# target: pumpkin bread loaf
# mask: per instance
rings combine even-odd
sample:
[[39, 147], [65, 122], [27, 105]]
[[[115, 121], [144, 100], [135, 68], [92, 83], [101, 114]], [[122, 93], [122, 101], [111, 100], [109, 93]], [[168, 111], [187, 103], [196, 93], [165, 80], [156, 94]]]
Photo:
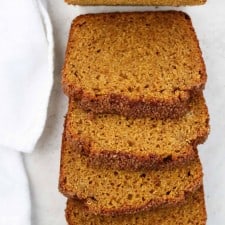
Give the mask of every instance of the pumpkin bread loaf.
[[145, 5], [164, 6], [164, 5], [171, 6], [192, 5], [200, 5], [205, 3], [207, 1], [205, 0], [66, 0], [64, 1], [70, 4], [81, 5]]
[[61, 159], [59, 190], [67, 197], [72, 198], [77, 198], [83, 201], [86, 207], [92, 212], [96, 214], [108, 215], [132, 213], [151, 208], [166, 206], [175, 205], [185, 200], [186, 196], [195, 191], [202, 185], [202, 171], [201, 164], [198, 158], [182, 166], [171, 168], [164, 167], [163, 169], [147, 170], [134, 171], [116, 170], [109, 168], [95, 167], [89, 164], [86, 156], [80, 154], [72, 149], [64, 136], [63, 139]]
[[66, 213], [66, 217], [69, 225], [176, 225], [206, 225], [206, 214], [203, 189], [201, 187], [197, 192], [187, 198], [186, 202], [181, 205], [175, 207], [171, 207], [149, 211], [142, 212], [130, 215], [108, 216], [92, 215], [87, 209], [80, 201], [69, 199], [67, 203]]
[[92, 164], [98, 164], [119, 169], [128, 169], [137, 170], [143, 168], [153, 168], [167, 165], [178, 165], [195, 158], [197, 154], [196, 148], [198, 143], [203, 143], [207, 137], [209, 130], [209, 118], [207, 109], [204, 98], [201, 94], [194, 99], [191, 104], [190, 111], [180, 118], [176, 119], [159, 120], [147, 118], [127, 118], [119, 115], [105, 114], [91, 115], [80, 109], [72, 99], [70, 102], [68, 112], [66, 119], [66, 137], [71, 146], [72, 150], [76, 149], [80, 153], [86, 155]]
[[185, 114], [188, 110], [191, 98], [204, 88], [207, 77], [204, 63], [198, 41], [193, 28], [190, 17], [183, 12], [171, 11], [165, 11], [163, 12], [144, 12], [95, 14], [83, 15], [78, 17], [73, 22], [70, 33], [63, 72], [63, 77], [62, 81], [65, 93], [72, 98], [78, 101], [78, 106], [87, 111], [91, 111], [95, 113], [106, 113], [119, 114], [130, 117], [173, 118], [179, 117]]

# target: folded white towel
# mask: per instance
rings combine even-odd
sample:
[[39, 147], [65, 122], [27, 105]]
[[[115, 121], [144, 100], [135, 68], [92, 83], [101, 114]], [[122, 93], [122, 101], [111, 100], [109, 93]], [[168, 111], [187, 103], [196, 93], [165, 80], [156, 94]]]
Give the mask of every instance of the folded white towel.
[[[52, 41], [50, 35], [46, 36], [45, 30], [49, 30], [50, 26], [46, 27], [49, 23], [44, 14], [40, 14], [39, 8], [44, 9], [40, 2], [29, 0], [13, 0], [15, 1], [1, 0], [0, 27], [0, 31], [1, 35], [0, 40], [0, 102], [1, 106], [0, 115], [0, 144], [14, 149], [26, 152], [30, 152], [34, 146], [43, 129], [45, 121], [48, 101], [52, 84], [52, 62], [48, 55], [52, 56]], [[44, 22], [41, 18], [45, 18]]]
[[27, 225], [31, 224], [30, 221], [30, 213], [31, 209], [30, 204], [30, 200], [29, 187], [26, 176], [25, 171], [20, 153], [14, 151], [9, 149], [1, 149], [0, 152], [0, 197], [1, 201], [0, 206], [0, 225]]
[[46, 118], [48, 102], [53, 81], [53, 43], [52, 28], [45, 6], [45, 2], [38, 0], [16, 0], [12, 1], [6, 0], [2, 0], [0, 12], [0, 103], [1, 107], [0, 114], [0, 201], [0, 224], [9, 225], [26, 225], [30, 224], [30, 201], [28, 184], [20, 153], [16, 151], [28, 152], [32, 151], [44, 128]]

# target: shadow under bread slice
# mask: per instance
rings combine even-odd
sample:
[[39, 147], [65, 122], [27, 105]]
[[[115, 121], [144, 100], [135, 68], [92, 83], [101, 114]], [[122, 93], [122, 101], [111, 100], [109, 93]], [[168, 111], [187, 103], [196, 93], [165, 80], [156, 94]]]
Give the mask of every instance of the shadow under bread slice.
[[196, 191], [202, 184], [202, 168], [198, 157], [184, 165], [172, 168], [168, 167], [164, 167], [163, 169], [134, 171], [116, 170], [110, 168], [94, 167], [88, 164], [88, 160], [86, 156], [80, 154], [72, 149], [64, 136], [62, 147], [59, 186], [59, 190], [66, 196], [70, 198], [77, 198], [83, 201], [86, 207], [93, 213], [111, 215], [128, 213], [132, 213], [152, 208], [174, 205], [183, 202], [188, 195]]
[[205, 3], [207, 1], [205, 0], [65, 0], [68, 4], [81, 5], [144, 5], [163, 6], [176, 6], [195, 5], [201, 5]]
[[209, 117], [203, 94], [195, 97], [191, 103], [190, 110], [183, 117], [176, 119], [159, 120], [147, 118], [127, 118], [119, 115], [101, 114], [93, 116], [89, 114], [77, 107], [76, 102], [70, 99], [68, 113], [66, 117], [66, 131], [65, 133], [67, 140], [70, 144], [72, 150], [75, 150], [87, 156], [91, 164], [122, 169], [128, 169], [155, 168], [167, 165], [179, 165], [195, 158], [197, 154], [196, 148], [198, 144], [203, 143], [207, 137], [209, 132]]
[[191, 98], [204, 88], [207, 77], [206, 71], [198, 41], [189, 16], [182, 12], [172, 11], [150, 12], [108, 13], [83, 15], [76, 18], [73, 22], [70, 33], [62, 77], [63, 88], [66, 94], [70, 97], [78, 101], [79, 105], [82, 109], [96, 113], [105, 113], [118, 114], [130, 117], [175, 118], [182, 116], [187, 111]]
[[107, 216], [95, 215], [89, 212], [87, 208], [81, 201], [70, 199], [67, 202], [66, 215], [67, 221], [69, 225], [129, 225], [176, 225], [206, 225], [206, 214], [203, 189], [202, 187], [192, 195], [188, 196], [187, 200], [182, 204], [172, 207], [164, 208], [141, 212], [129, 215]]

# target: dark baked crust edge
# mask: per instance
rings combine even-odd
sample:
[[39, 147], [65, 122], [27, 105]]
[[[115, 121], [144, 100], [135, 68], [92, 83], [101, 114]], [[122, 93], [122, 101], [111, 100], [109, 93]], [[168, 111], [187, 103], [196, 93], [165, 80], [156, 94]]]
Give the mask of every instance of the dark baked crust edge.
[[[92, 145], [89, 139], [73, 133], [70, 130], [69, 120], [67, 119], [68, 115], [65, 117], [64, 130], [64, 134], [68, 142], [73, 150], [78, 152], [88, 157], [90, 164], [96, 166], [100, 165], [117, 169], [127, 169], [131, 170], [150, 169], [162, 168], [165, 166], [177, 166], [181, 165], [197, 157], [197, 145], [202, 144], [206, 141], [210, 130], [209, 123], [209, 116], [207, 107], [205, 105], [205, 113], [207, 116], [205, 123], [205, 129], [202, 129], [201, 132], [199, 131], [198, 137], [190, 142], [186, 150], [186, 154], [182, 154], [179, 156], [172, 155], [164, 156], [157, 154], [150, 154], [143, 156], [138, 156], [137, 154], [117, 152], [115, 153], [106, 149], [103, 149], [99, 152], [92, 148]], [[73, 106], [69, 101], [68, 114], [72, 109]]]
[[100, 152], [96, 152], [91, 146], [90, 142], [77, 136], [72, 135], [67, 130], [66, 137], [71, 146], [72, 149], [88, 157], [88, 162], [93, 166], [97, 166], [101, 165], [103, 167], [110, 167], [115, 169], [126, 170], [155, 169], [162, 168], [166, 166], [171, 166], [170, 167], [183, 165], [183, 164], [196, 158], [197, 154], [197, 145], [204, 142], [207, 138], [209, 132], [200, 135], [197, 139], [192, 141], [187, 150], [186, 154], [181, 155], [177, 157], [172, 155], [164, 156], [156, 154], [149, 154], [145, 156], [139, 156], [135, 154], [129, 153], [124, 153], [120, 152], [115, 153], [111, 151], [103, 150]]
[[[73, 34], [75, 27], [83, 23], [86, 18], [94, 16], [96, 14], [89, 14], [83, 15], [77, 17], [72, 23], [67, 47], [65, 60], [64, 67], [62, 71], [62, 84], [64, 92], [66, 95], [78, 101], [78, 105], [85, 111], [90, 111], [94, 113], [110, 113], [122, 115], [129, 117], [150, 117], [158, 119], [173, 118], [177, 118], [182, 116], [188, 111], [191, 98], [196, 96], [199, 92], [203, 90], [207, 79], [205, 63], [204, 62], [203, 57], [201, 57], [202, 70], [202, 74], [201, 81], [198, 85], [194, 86], [189, 90], [176, 90], [180, 91], [180, 95], [170, 99], [165, 99], [149, 98], [149, 99], [141, 97], [136, 99], [131, 99], [126, 96], [111, 93], [107, 95], [93, 96], [85, 92], [82, 88], [68, 82], [66, 78], [66, 65], [69, 60], [69, 54], [73, 40]], [[182, 14], [188, 20], [190, 28], [194, 35], [195, 42], [197, 43], [198, 47], [199, 54], [202, 55], [202, 54], [197, 37], [190, 18], [186, 13], [179, 11], [165, 11], [157, 13], [161, 13], [170, 12], [176, 14]], [[137, 14], [141, 12], [127, 12], [121, 14]], [[104, 13], [99, 13], [98, 15], [107, 15]], [[120, 14], [118, 13], [109, 13], [112, 14]]]
[[[197, 192], [192, 194], [192, 196], [188, 196], [189, 199], [187, 199], [188, 203], [189, 205], [192, 198], [194, 201], [203, 201], [202, 208], [202, 213], [203, 217], [201, 219], [201, 224], [205, 224], [207, 219], [207, 215], [206, 210], [204, 196], [204, 189], [202, 185], [199, 190], [195, 191]], [[69, 225], [75, 225], [71, 220], [74, 209], [73, 208], [73, 199], [68, 199], [66, 204], [65, 215], [67, 221]], [[81, 203], [82, 205], [80, 209], [78, 209], [84, 211], [85, 214], [92, 214], [92, 213], [88, 211], [87, 207]], [[181, 202], [175, 207], [182, 207], [187, 202]], [[199, 193], [198, 195], [197, 193], [198, 191]]]
[[103, 208], [99, 210], [95, 209], [89, 207], [88, 200], [83, 198], [78, 193], [76, 194], [69, 191], [63, 186], [63, 183], [60, 183], [59, 190], [62, 194], [68, 198], [80, 200], [91, 213], [97, 215], [116, 215], [131, 214], [143, 211], [155, 209], [157, 208], [168, 207], [176, 206], [182, 203], [191, 195], [195, 192], [201, 187], [203, 183], [202, 178], [202, 173], [197, 184], [197, 181], [195, 185], [196, 186], [194, 186], [188, 190], [184, 191], [184, 192], [172, 200], [167, 199], [163, 199], [155, 201], [151, 201], [144, 205], [137, 207], [132, 208], [124, 205], [122, 208], [114, 210], [106, 209]]
[[[203, 173], [201, 169], [201, 172], [198, 178], [197, 177], [194, 183], [193, 181], [193, 186], [189, 187], [181, 193], [180, 194], [180, 195], [173, 199], [164, 198], [160, 200], [158, 199], [154, 201], [150, 201], [146, 204], [138, 207], [123, 206], [122, 208], [114, 210], [106, 209], [102, 208], [101, 210], [97, 210], [89, 207], [88, 201], [89, 199], [83, 197], [82, 194], [78, 193], [74, 193], [73, 191], [68, 190], [65, 186], [65, 181], [66, 177], [64, 173], [63, 163], [62, 165], [64, 154], [66, 136], [64, 135], [63, 134], [62, 143], [61, 155], [60, 170], [59, 183], [58, 188], [61, 193], [68, 198], [78, 199], [78, 200], [82, 201], [85, 206], [87, 207], [90, 212], [94, 214], [107, 215], [113, 215], [130, 214], [138, 212], [156, 208], [173, 206], [185, 201], [188, 196], [198, 190], [203, 184]], [[197, 157], [194, 161], [201, 163], [198, 156]]]

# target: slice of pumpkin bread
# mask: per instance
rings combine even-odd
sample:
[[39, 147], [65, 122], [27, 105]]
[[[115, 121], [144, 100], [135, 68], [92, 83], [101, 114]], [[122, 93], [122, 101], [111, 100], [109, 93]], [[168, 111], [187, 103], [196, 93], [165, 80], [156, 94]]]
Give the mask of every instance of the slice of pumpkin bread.
[[186, 203], [182, 204], [175, 207], [171, 207], [149, 211], [146, 211], [134, 214], [129, 215], [109, 216], [105, 216], [95, 215], [90, 213], [82, 202], [70, 199], [67, 201], [66, 216], [69, 225], [132, 225], [187, 225], [206, 225], [206, 214], [203, 188], [200, 188], [197, 192], [187, 198]]
[[66, 119], [66, 137], [71, 146], [72, 150], [76, 149], [82, 154], [87, 156], [92, 164], [98, 164], [119, 169], [132, 169], [136, 170], [142, 168], [152, 168], [166, 165], [181, 164], [196, 157], [197, 153], [196, 148], [198, 143], [203, 143], [207, 136], [209, 131], [209, 118], [207, 109], [204, 98], [202, 94], [194, 99], [191, 104], [190, 111], [180, 118], [176, 119], [159, 120], [147, 118], [127, 118], [122, 116], [109, 114], [100, 114], [92, 116], [79, 108], [73, 100], [70, 100], [68, 112]]
[[175, 6], [194, 5], [201, 5], [205, 3], [207, 1], [205, 0], [65, 0], [68, 4], [81, 5], [145, 5], [164, 6]]
[[182, 12], [172, 11], [164, 12], [144, 12], [95, 14], [83, 15], [76, 18], [73, 22], [70, 33], [63, 72], [62, 81], [65, 93], [78, 101], [79, 106], [85, 110], [97, 113], [106, 113], [119, 114], [131, 117], [176, 118], [187, 112], [190, 100], [198, 92], [204, 88], [207, 76], [200, 48], [189, 16]]
[[187, 195], [197, 190], [202, 184], [202, 171], [201, 164], [198, 158], [182, 166], [173, 168], [164, 167], [163, 169], [147, 170], [134, 171], [116, 170], [109, 168], [95, 167], [89, 164], [86, 156], [80, 154], [72, 149], [64, 136], [63, 139], [61, 158], [59, 189], [64, 195], [70, 198], [77, 198], [83, 201], [86, 207], [93, 213], [107, 215], [132, 213], [151, 208], [173, 205], [175, 205], [185, 200]]

